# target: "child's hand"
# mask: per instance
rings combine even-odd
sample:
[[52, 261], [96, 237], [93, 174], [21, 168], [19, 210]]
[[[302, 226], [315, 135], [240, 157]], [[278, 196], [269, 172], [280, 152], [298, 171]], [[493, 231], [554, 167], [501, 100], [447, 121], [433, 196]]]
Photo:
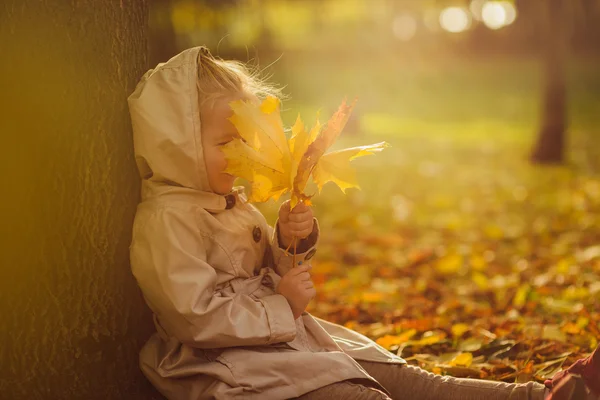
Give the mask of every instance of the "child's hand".
[[288, 200], [282, 204], [279, 210], [279, 223], [280, 243], [283, 247], [288, 248], [295, 237], [299, 240], [308, 237], [313, 230], [314, 222], [312, 209], [308, 206], [300, 202], [294, 209], [290, 211], [290, 201]]
[[316, 293], [309, 271], [311, 268], [311, 264], [306, 264], [290, 269], [281, 279], [277, 287], [276, 291], [286, 298], [292, 310], [294, 319], [296, 319], [301, 316], [310, 301], [315, 297]]

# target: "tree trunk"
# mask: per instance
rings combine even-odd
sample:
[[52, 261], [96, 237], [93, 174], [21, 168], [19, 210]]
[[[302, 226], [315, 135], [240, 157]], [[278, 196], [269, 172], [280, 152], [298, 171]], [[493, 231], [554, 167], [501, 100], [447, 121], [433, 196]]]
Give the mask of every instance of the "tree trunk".
[[168, 61], [172, 57], [180, 51], [177, 44], [177, 38], [174, 29], [172, 19], [172, 9], [173, 5], [171, 0], [150, 0], [149, 13], [148, 45], [149, 55], [149, 68], [154, 68], [159, 63]]
[[544, 0], [544, 5], [546, 16], [543, 26], [544, 47], [542, 51], [543, 85], [543, 93], [542, 124], [535, 145], [531, 154], [531, 161], [538, 163], [563, 163], [565, 155], [565, 131], [567, 124], [567, 98], [566, 69], [568, 53], [568, 30], [571, 15], [568, 0]]
[[139, 196], [139, 179], [135, 168], [130, 122], [126, 99], [146, 69], [147, 1], [93, 1], [7, 0], [0, 7], [0, 88], [1, 177], [0, 218], [0, 397], [7, 399], [160, 399], [141, 373], [138, 364], [138, 351], [152, 331], [151, 317], [130, 270], [128, 250], [132, 222]]

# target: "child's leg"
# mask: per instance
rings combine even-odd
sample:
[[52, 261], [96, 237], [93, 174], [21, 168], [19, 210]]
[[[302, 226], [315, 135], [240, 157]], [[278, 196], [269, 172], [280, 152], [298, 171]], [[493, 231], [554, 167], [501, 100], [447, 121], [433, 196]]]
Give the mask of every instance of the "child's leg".
[[545, 395], [545, 386], [535, 382], [530, 382], [522, 384], [512, 384], [482, 380], [456, 378], [448, 376], [442, 376], [430, 373], [420, 368], [408, 365], [388, 364], [359, 361], [362, 367], [391, 393], [393, 399], [438, 400], [543, 400]]
[[297, 398], [299, 400], [329, 400], [333, 399], [356, 400], [391, 400], [384, 392], [357, 382], [343, 381], [328, 385], [305, 394]]

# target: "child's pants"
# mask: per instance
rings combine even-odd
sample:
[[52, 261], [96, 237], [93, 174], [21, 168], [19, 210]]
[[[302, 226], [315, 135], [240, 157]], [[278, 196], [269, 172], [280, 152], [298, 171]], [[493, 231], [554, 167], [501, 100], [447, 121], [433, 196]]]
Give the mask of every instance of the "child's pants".
[[[391, 399], [396, 400], [406, 399], [417, 400], [433, 399], [440, 400], [544, 400], [545, 388], [542, 384], [534, 382], [518, 384], [472, 379], [464, 379], [437, 375], [426, 371], [420, 368], [408, 365], [388, 364], [358, 361], [364, 369], [391, 393]], [[310, 392], [298, 398], [304, 400], [338, 399], [351, 400], [391, 400], [386, 394], [369, 386], [369, 381], [354, 380], [338, 382]]]

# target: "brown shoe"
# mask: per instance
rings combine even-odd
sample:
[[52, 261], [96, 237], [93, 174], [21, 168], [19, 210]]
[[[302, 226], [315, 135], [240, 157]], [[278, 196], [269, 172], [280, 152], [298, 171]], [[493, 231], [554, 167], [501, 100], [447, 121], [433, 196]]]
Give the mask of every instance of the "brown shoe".
[[564, 377], [552, 388], [552, 392], [544, 400], [596, 400], [599, 398], [592, 393], [586, 386], [582, 377], [575, 374], [568, 374]]
[[[551, 379], [544, 382], [545, 386], [550, 389], [554, 393], [562, 381], [566, 380], [569, 376], [576, 375], [580, 376], [584, 384], [591, 392], [597, 396], [600, 396], [600, 347], [599, 345], [590, 356], [576, 361], [575, 363], [565, 370], [559, 372]], [[554, 396], [553, 399], [557, 399]]]

